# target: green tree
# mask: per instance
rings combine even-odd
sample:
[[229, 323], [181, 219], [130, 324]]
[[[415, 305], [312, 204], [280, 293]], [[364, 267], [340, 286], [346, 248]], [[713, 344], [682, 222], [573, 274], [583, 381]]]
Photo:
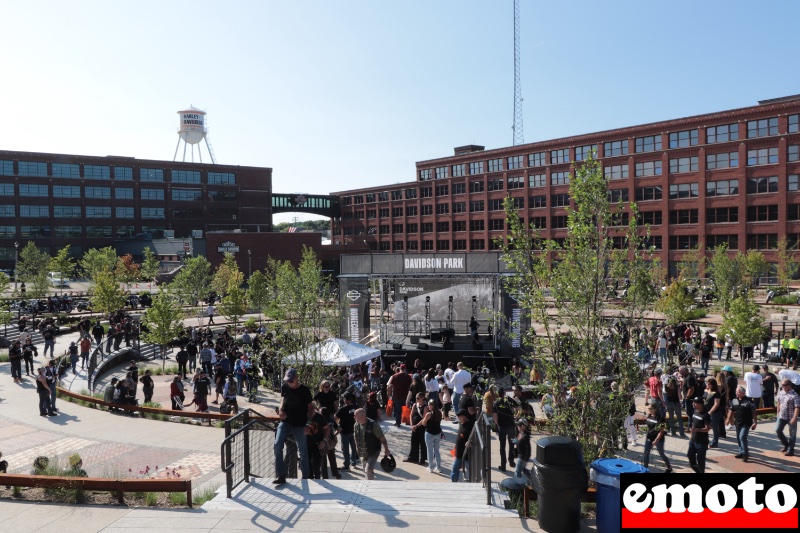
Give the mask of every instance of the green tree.
[[91, 298], [92, 310], [106, 315], [123, 308], [125, 304], [125, 292], [115, 278], [114, 274], [109, 270], [105, 270], [94, 273], [94, 292]]
[[796, 247], [792, 249], [788, 246], [786, 238], [782, 237], [778, 242], [777, 253], [776, 275], [781, 286], [787, 287], [794, 277], [797, 272], [800, 265], [795, 259]]
[[223, 261], [218, 267], [213, 277], [212, 284], [213, 289], [220, 295], [224, 295], [234, 287], [238, 287], [242, 284], [244, 277], [243, 273], [239, 269], [234, 255], [230, 253], [225, 252]]
[[754, 250], [750, 250], [745, 255], [740, 252], [737, 258], [741, 265], [743, 275], [747, 281], [748, 287], [752, 288], [757, 286], [759, 278], [767, 272], [769, 266], [764, 256], [760, 251]]
[[[628, 355], [632, 347], [624, 344], [621, 335], [603, 339], [609, 328], [605, 313], [610, 310], [606, 297], [609, 278], [624, 274], [631, 282], [623, 303], [630, 327], [642, 326], [643, 310], [655, 295], [656, 266], [645, 244], [646, 230], [636, 226], [635, 205], [610, 204], [608, 189], [600, 164], [591, 156], [587, 161], [576, 168], [574, 179], [570, 179], [570, 197], [574, 205], [568, 209], [567, 235], [563, 244], [541, 240], [538, 229], [524, 225], [510, 200], [505, 201], [509, 242], [503, 245], [504, 257], [512, 274], [504, 281], [507, 291], [515, 296], [524, 314], [538, 325], [525, 330], [521, 339], [523, 346], [534, 350], [545, 370], [545, 392], [553, 394], [557, 405], [556, 414], [551, 420], [554, 433], [576, 438], [582, 443], [587, 461], [612, 453], [623, 436], [622, 421], [626, 417], [634, 391], [641, 385], [640, 372], [634, 356], [623, 357], [618, 365], [620, 394], [608, 396], [599, 378], [613, 347]], [[562, 388], [575, 384], [575, 402], [566, 403], [562, 397]], [[621, 212], [624, 208], [633, 214], [625, 225]], [[615, 245], [625, 251], [614, 252]]]
[[246, 291], [239, 286], [233, 286], [228, 290], [226, 295], [222, 299], [219, 307], [220, 313], [227, 317], [229, 320], [234, 322], [234, 339], [238, 328], [238, 324], [240, 320], [248, 311], [248, 304]]
[[695, 247], [685, 252], [678, 263], [678, 278], [684, 281], [697, 279], [704, 270], [706, 257], [703, 251], [703, 243], [701, 242]]
[[267, 306], [270, 296], [269, 288], [266, 278], [262, 272], [256, 270], [248, 280], [247, 299], [252, 309], [258, 312], [260, 322], [262, 319], [262, 312]]
[[114, 272], [117, 281], [126, 284], [132, 283], [138, 280], [140, 276], [140, 265], [134, 261], [132, 254], [126, 254], [117, 259]]
[[[197, 305], [199, 301], [208, 297], [211, 289], [211, 265], [205, 257], [199, 256], [187, 259], [184, 265], [178, 272], [173, 281], [169, 286], [170, 290], [173, 290], [184, 304]], [[202, 307], [198, 311], [198, 320], [202, 315]]]
[[[9, 308], [9, 302], [3, 299], [0, 303], [0, 325], [4, 325], [4, 335], [7, 334], [6, 328], [11, 322], [13, 316]], [[8, 290], [10, 283], [10, 278], [4, 273], [0, 271], [0, 294], [4, 294]]]
[[740, 256], [733, 258], [730, 257], [726, 245], [722, 244], [715, 248], [709, 264], [709, 272], [714, 281], [717, 297], [717, 305], [723, 314], [729, 310], [731, 302], [741, 290], [743, 285], [743, 280]]
[[161, 287], [153, 300], [152, 306], [146, 310], [142, 320], [148, 331], [142, 334], [142, 338], [147, 342], [160, 345], [162, 360], [162, 370], [165, 366], [166, 358], [166, 347], [172, 340], [181, 336], [184, 332], [183, 313], [180, 303], [174, 296]]
[[[759, 305], [754, 300], [750, 291], [746, 291], [731, 302], [729, 311], [723, 315], [723, 322], [719, 332], [723, 335], [729, 335], [734, 343], [740, 346], [756, 346], [761, 340], [765, 331]], [[744, 374], [744, 358], [742, 364], [742, 371]]]
[[678, 324], [689, 319], [691, 307], [694, 305], [694, 299], [689, 293], [687, 283], [679, 279], [672, 281], [666, 288], [657, 302], [655, 309], [664, 315], [665, 319], [668, 324]]
[[50, 258], [47, 253], [37, 248], [33, 242], [29, 241], [19, 254], [19, 259], [17, 268], [19, 281], [26, 283], [26, 288], [27, 294], [34, 298], [43, 298], [49, 291], [50, 286], [48, 274], [50, 265]]
[[154, 280], [159, 273], [160, 269], [160, 262], [158, 258], [150, 247], [146, 247], [143, 251], [143, 260], [140, 267], [141, 277], [145, 280]]
[[117, 260], [116, 251], [111, 247], [107, 247], [100, 249], [92, 248], [85, 253], [79, 264], [86, 276], [90, 281], [94, 282], [97, 275], [104, 271], [113, 272], [116, 266]]
[[[60, 249], [54, 257], [50, 258], [49, 269], [53, 272], [58, 273], [61, 280], [66, 280], [71, 276], [75, 266], [75, 261], [69, 254], [69, 246], [65, 246], [64, 248]], [[63, 292], [63, 285], [62, 287], [62, 294]]]

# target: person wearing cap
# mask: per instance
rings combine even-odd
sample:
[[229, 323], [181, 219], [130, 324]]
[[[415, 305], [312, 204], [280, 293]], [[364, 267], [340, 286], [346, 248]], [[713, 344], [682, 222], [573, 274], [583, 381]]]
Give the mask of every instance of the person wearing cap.
[[474, 394], [474, 386], [471, 382], [463, 385], [463, 393], [460, 397], [458, 408], [458, 410], [464, 409], [467, 410], [472, 420], [476, 422], [478, 414], [477, 400]]
[[402, 417], [402, 407], [406, 405], [406, 400], [413, 381], [411, 376], [407, 372], [407, 368], [405, 364], [401, 364], [398, 371], [390, 377], [387, 383], [387, 393], [392, 400], [393, 404], [393, 415], [395, 419], [395, 426], [400, 428]]
[[739, 446], [739, 453], [734, 457], [743, 460], [748, 463], [749, 457], [749, 451], [747, 438], [750, 430], [755, 430], [757, 426], [757, 409], [756, 405], [746, 394], [746, 388], [742, 386], [738, 386], [736, 390], [737, 397], [731, 403], [727, 423], [732, 424], [735, 422], [736, 435]]
[[284, 461], [284, 446], [290, 433], [294, 436], [300, 456], [300, 466], [303, 478], [308, 479], [310, 475], [310, 468], [307, 447], [307, 438], [305, 428], [309, 420], [315, 414], [315, 407], [310, 389], [306, 386], [300, 383], [297, 371], [293, 368], [289, 368], [285, 373], [284, 382], [281, 388], [281, 403], [277, 411], [278, 415], [281, 419], [275, 435], [274, 450], [276, 478], [272, 482], [278, 486], [286, 482], [287, 467]]
[[151, 402], [154, 390], [154, 382], [151, 376], [151, 370], [146, 369], [144, 375], [139, 379], [143, 386], [142, 388], [144, 397], [144, 403]]
[[[795, 385], [790, 379], [786, 378], [781, 382], [782, 389], [776, 398], [778, 419], [776, 426], [776, 432], [783, 446], [782, 450], [785, 456], [793, 456], [795, 446], [797, 431], [797, 422], [800, 411], [800, 396], [794, 389]], [[789, 439], [784, 434], [784, 429], [789, 426]]]
[[757, 409], [759, 406], [762, 394], [762, 388], [763, 378], [760, 372], [760, 366], [756, 364], [752, 366], [752, 371], [745, 373], [744, 377], [747, 396]]
[[655, 447], [659, 455], [664, 462], [666, 467], [665, 473], [671, 473], [672, 470], [670, 462], [664, 451], [664, 443], [666, 435], [666, 426], [664, 414], [658, 409], [656, 405], [651, 404], [647, 406], [647, 418], [646, 420], [647, 430], [644, 447], [643, 466], [648, 469], [649, 463], [651, 448]]
[[461, 409], [456, 414], [459, 425], [455, 445], [455, 450], [456, 454], [454, 460], [450, 477], [452, 483], [458, 482], [460, 478], [460, 474], [463, 467], [469, 468], [468, 459], [465, 453], [467, 445], [475, 423], [473, 418], [467, 409]]
[[[514, 455], [514, 445], [513, 441], [515, 433], [515, 418], [514, 413], [517, 406], [516, 402], [506, 395], [503, 387], [498, 387], [498, 398], [492, 406], [492, 416], [497, 428], [497, 432], [500, 445], [500, 465], [498, 468], [501, 472], [506, 470], [507, 459], [510, 466], [515, 468]], [[507, 442], [508, 444], [508, 456], [506, 453]]]
[[697, 473], [701, 474], [705, 472], [706, 460], [706, 454], [709, 444], [709, 438], [708, 433], [711, 428], [711, 418], [705, 410], [704, 405], [704, 400], [702, 396], [696, 396], [692, 401], [694, 411], [689, 422], [689, 427], [691, 435], [687, 455], [691, 468]]
[[79, 348], [73, 340], [69, 345], [70, 362], [73, 374], [77, 373], [77, 365], [79, 358]]

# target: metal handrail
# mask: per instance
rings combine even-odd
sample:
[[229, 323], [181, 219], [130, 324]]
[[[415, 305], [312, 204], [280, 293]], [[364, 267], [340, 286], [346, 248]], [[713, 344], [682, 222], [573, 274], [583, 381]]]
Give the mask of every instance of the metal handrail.
[[491, 420], [486, 413], [481, 412], [479, 417], [475, 424], [469, 437], [467, 446], [464, 453], [463, 459], [469, 462], [468, 476], [464, 478], [473, 483], [481, 482], [486, 490], [486, 504], [491, 506], [492, 502], [491, 494], [492, 492], [491, 475], [491, 439], [490, 434]]

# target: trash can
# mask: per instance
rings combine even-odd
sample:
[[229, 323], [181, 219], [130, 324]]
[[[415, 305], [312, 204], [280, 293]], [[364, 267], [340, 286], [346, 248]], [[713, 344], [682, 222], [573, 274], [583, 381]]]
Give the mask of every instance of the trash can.
[[549, 533], [573, 533], [580, 529], [580, 518], [582, 497], [588, 486], [588, 477], [583, 459], [581, 443], [567, 437], [552, 436], [538, 440], [536, 444], [536, 454], [531, 472], [531, 483], [538, 495], [539, 507], [538, 521], [541, 528]]
[[642, 465], [625, 459], [610, 458], [606, 459], [598, 459], [591, 464], [590, 477], [596, 484], [596, 525], [599, 533], [618, 533], [621, 528], [621, 510], [620, 477], [621, 473], [649, 473], [648, 469]]

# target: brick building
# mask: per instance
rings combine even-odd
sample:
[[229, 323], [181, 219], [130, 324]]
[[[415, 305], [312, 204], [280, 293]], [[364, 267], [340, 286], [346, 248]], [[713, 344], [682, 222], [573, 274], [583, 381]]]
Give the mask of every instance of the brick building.
[[109, 246], [118, 240], [160, 238], [166, 234], [179, 238], [204, 235], [209, 231], [224, 231], [271, 232], [271, 169], [267, 168], [145, 160], [117, 156], [99, 157], [58, 154], [0, 151], [0, 266], [14, 266], [16, 240], [22, 247], [30, 240], [44, 250], [52, 252], [69, 244], [75, 257], [90, 248]]
[[569, 179], [574, 173], [573, 162], [582, 162], [592, 150], [601, 161], [612, 199], [638, 203], [641, 223], [649, 225], [657, 255], [672, 272], [684, 251], [702, 243], [708, 249], [725, 242], [731, 250], [761, 249], [770, 263], [776, 261], [777, 242], [784, 237], [796, 249], [800, 233], [800, 95], [758, 102], [755, 106], [492, 150], [473, 145], [456, 148], [453, 156], [418, 162], [415, 182], [339, 192], [342, 218], [333, 221], [333, 243], [367, 243], [375, 252], [488, 251], [498, 248], [493, 239], [507, 235], [502, 201], [511, 196], [526, 221], [540, 227], [544, 238], [557, 239], [566, 236], [566, 207], [569, 202]]

